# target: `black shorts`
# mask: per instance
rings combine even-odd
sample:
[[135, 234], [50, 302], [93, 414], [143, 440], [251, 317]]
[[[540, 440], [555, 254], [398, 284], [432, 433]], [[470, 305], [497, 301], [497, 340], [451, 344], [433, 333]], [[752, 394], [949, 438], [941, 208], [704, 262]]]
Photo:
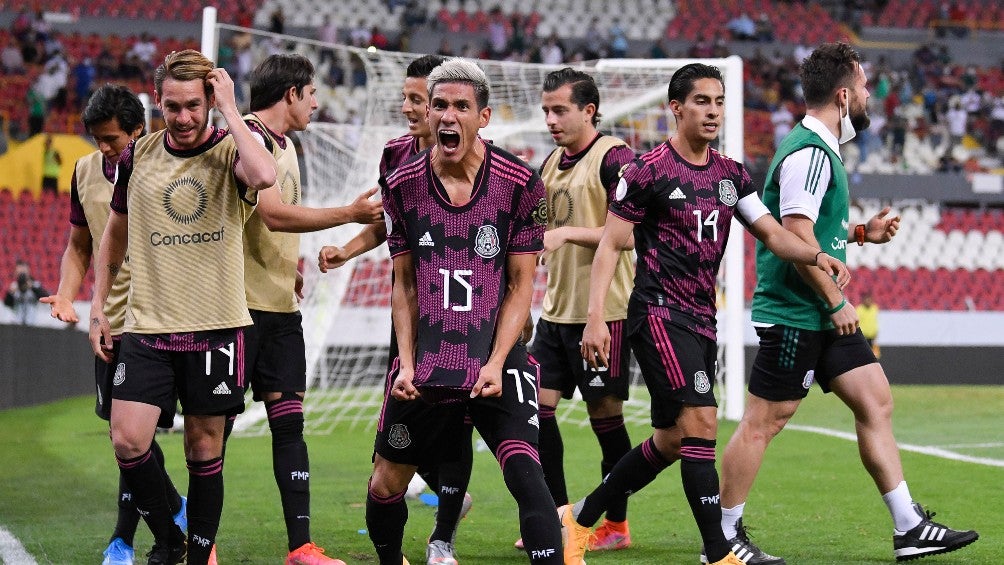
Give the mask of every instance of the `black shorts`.
[[875, 355], [860, 330], [850, 335], [839, 335], [836, 330], [813, 331], [779, 325], [757, 328], [760, 345], [751, 370], [749, 388], [751, 394], [770, 401], [785, 401], [805, 398], [814, 380], [818, 382], [823, 392], [830, 392], [830, 382], [835, 378], [853, 369], [877, 362]]
[[702, 406], [717, 406], [713, 390], [717, 367], [717, 344], [712, 340], [655, 315], [647, 314], [643, 316], [628, 317], [629, 339], [651, 397], [651, 419], [653, 428], [665, 428], [674, 427], [683, 405]]
[[517, 344], [509, 354], [502, 371], [502, 393], [501, 397], [468, 399], [456, 402], [432, 404], [420, 398], [412, 401], [400, 401], [390, 396], [389, 391], [397, 372], [396, 366], [388, 377], [385, 401], [379, 417], [374, 451], [388, 461], [401, 464], [420, 466], [434, 465], [444, 458], [449, 446], [461, 441], [470, 441], [469, 427], [464, 425], [465, 414], [469, 414], [481, 436], [493, 451], [504, 440], [520, 440], [537, 446], [539, 434], [538, 412], [539, 367], [530, 360], [524, 346]]
[[[110, 361], [107, 363], [95, 356], [95, 375], [96, 395], [95, 412], [97, 416], [106, 421], [110, 420], [111, 414], [113, 380], [116, 371], [122, 341], [121, 336], [113, 336], [112, 347], [110, 354]], [[171, 428], [174, 424], [174, 417], [176, 413], [176, 402], [172, 402], [168, 410], [162, 409], [160, 418], [158, 422], [158, 427], [165, 428]]]
[[112, 398], [140, 402], [160, 407], [163, 413], [173, 409], [176, 397], [180, 401], [183, 413], [193, 415], [235, 415], [244, 411], [244, 328], [232, 329], [232, 341], [223, 347], [206, 351], [177, 351], [155, 348], [141, 341], [141, 337], [131, 333], [123, 333], [121, 350], [113, 381]]
[[630, 353], [628, 343], [624, 336], [624, 320], [607, 322], [611, 337], [610, 366], [594, 369], [583, 360], [580, 349], [582, 335], [585, 324], [561, 324], [539, 319], [529, 351], [541, 366], [541, 388], [560, 391], [563, 398], [571, 398], [577, 386], [584, 400], [591, 401], [607, 396], [613, 396], [626, 401], [629, 396], [629, 371]]
[[306, 389], [306, 371], [305, 348], [302, 326], [302, 316], [300, 312], [282, 313], [249, 310], [254, 324], [245, 329], [245, 364], [254, 400], [261, 401], [263, 393], [269, 392], [284, 393], [303, 393]]

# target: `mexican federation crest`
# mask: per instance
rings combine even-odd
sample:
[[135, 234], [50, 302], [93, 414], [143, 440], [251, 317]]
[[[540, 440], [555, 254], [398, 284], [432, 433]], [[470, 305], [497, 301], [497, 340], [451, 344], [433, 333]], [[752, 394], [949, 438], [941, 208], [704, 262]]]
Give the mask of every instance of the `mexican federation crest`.
[[696, 392], [703, 394], [709, 392], [711, 389], [711, 385], [710, 380], [705, 371], [697, 371], [694, 376], [694, 385]]
[[411, 444], [410, 434], [408, 428], [402, 424], [393, 424], [390, 429], [387, 438], [387, 440], [390, 446], [397, 449], [403, 449], [407, 447]]
[[486, 259], [494, 258], [500, 252], [500, 242], [498, 233], [495, 226], [486, 224], [479, 227], [475, 240], [475, 252], [480, 256]]
[[113, 381], [113, 385], [117, 386], [122, 384], [125, 380], [125, 364], [121, 362], [117, 364], [114, 374]]
[[720, 180], [719, 187], [719, 196], [721, 201], [727, 206], [734, 206], [738, 200], [738, 193], [732, 181], [728, 179]]

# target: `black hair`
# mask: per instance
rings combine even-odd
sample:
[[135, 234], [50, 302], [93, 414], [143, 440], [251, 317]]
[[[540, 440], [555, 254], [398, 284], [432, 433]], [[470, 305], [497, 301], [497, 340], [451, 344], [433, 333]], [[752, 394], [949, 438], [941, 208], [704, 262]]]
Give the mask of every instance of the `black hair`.
[[694, 84], [697, 80], [707, 78], [716, 79], [724, 85], [724, 81], [721, 72], [717, 67], [700, 63], [691, 63], [679, 68], [671, 77], [668, 87], [668, 100], [683, 103], [694, 88]]
[[837, 89], [851, 86], [857, 72], [857, 68], [861, 60], [860, 55], [846, 43], [839, 42], [824, 44], [816, 48], [802, 63], [800, 69], [800, 76], [805, 102], [808, 107], [818, 107], [826, 104]]
[[566, 85], [571, 85], [571, 92], [570, 101], [575, 104], [580, 111], [588, 104], [594, 104], [595, 110], [591, 120], [594, 127], [600, 122], [601, 116], [599, 109], [600, 100], [598, 88], [593, 77], [586, 73], [569, 67], [548, 73], [544, 78], [543, 92], [552, 92]]
[[130, 135], [138, 128], [142, 128], [145, 124], [144, 108], [138, 97], [126, 87], [118, 84], [104, 84], [92, 93], [81, 116], [82, 121], [86, 129], [108, 121], [113, 118], [117, 119], [120, 128]]
[[430, 74], [433, 69], [441, 64], [446, 60], [444, 57], [436, 55], [425, 55], [412, 61], [408, 66], [406, 70], [406, 78], [425, 78]]
[[314, 68], [311, 62], [303, 55], [282, 53], [270, 55], [249, 74], [250, 91], [251, 91], [249, 108], [251, 112], [263, 110], [272, 106], [281, 100], [290, 88], [294, 88], [297, 96], [303, 97], [303, 88], [313, 82]]

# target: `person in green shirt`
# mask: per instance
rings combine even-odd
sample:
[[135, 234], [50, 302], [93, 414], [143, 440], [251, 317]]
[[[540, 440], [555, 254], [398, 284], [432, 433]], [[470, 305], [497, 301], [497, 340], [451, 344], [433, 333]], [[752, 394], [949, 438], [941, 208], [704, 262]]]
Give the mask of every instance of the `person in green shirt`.
[[[748, 540], [742, 522], [745, 503], [770, 441], [784, 428], [815, 380], [825, 392], [833, 392], [853, 412], [861, 460], [882, 496], [894, 522], [894, 552], [898, 561], [957, 550], [979, 539], [975, 531], [958, 531], [934, 522], [910, 496], [892, 427], [892, 396], [888, 380], [860, 330], [858, 314], [837, 285], [825, 273], [781, 261], [758, 242], [756, 254], [758, 278], [752, 305], [752, 318], [761, 342], [751, 372], [745, 414], [723, 453], [721, 480], [722, 525], [726, 538]], [[897, 232], [900, 220], [887, 207], [863, 224], [850, 225], [848, 182], [839, 147], [869, 126], [867, 79], [858, 54], [845, 43], [819, 45], [802, 64], [800, 72], [806, 105], [806, 116], [781, 143], [768, 171], [762, 201], [779, 222], [806, 242], [845, 262], [847, 243], [887, 243]], [[745, 565], [777, 565], [785, 562], [756, 550]]]
[[876, 341], [879, 327], [878, 322], [879, 306], [875, 303], [871, 294], [867, 293], [862, 295], [862, 302], [856, 306], [856, 311], [859, 321], [859, 326], [863, 335], [877, 358], [880, 356], [878, 345]]
[[42, 190], [51, 192], [54, 194], [58, 192], [58, 182], [62, 163], [62, 159], [60, 154], [53, 145], [53, 136], [49, 134], [45, 137], [43, 156], [43, 163]]

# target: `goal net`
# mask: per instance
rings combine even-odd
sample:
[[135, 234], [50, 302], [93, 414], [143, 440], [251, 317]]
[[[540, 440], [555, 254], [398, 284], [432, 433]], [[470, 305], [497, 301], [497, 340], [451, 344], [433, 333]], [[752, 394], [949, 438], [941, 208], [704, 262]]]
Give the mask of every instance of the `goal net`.
[[[309, 390], [305, 405], [308, 433], [329, 433], [337, 425], [372, 429], [382, 402], [390, 332], [390, 262], [385, 245], [323, 275], [317, 270], [316, 259], [321, 245], [344, 245], [362, 228], [356, 224], [302, 236], [301, 252], [307, 297], [301, 305], [306, 346]], [[349, 203], [361, 192], [376, 185], [378, 165], [384, 143], [408, 131], [399, 109], [406, 66], [421, 54], [373, 51], [221, 25], [216, 25], [214, 41], [231, 41], [234, 34], [247, 34], [255, 63], [276, 48], [301, 53], [315, 62], [319, 109], [307, 130], [299, 134], [304, 169], [304, 206], [337, 206]], [[624, 139], [639, 154], [664, 141], [675, 126], [666, 101], [666, 88], [673, 71], [692, 60], [619, 60], [596, 60], [578, 65], [595, 77], [600, 90], [601, 131]], [[491, 123], [480, 135], [538, 167], [554, 146], [540, 112], [540, 94], [545, 74], [560, 67], [535, 64], [479, 60], [491, 83]], [[744, 380], [743, 355], [742, 237], [732, 237], [720, 277], [719, 352], [719, 413], [734, 420], [741, 416]], [[739, 57], [701, 60], [721, 68], [726, 79], [727, 109], [719, 149], [737, 160], [742, 158], [742, 71]], [[634, 363], [632, 398], [625, 406], [625, 420], [649, 423], [649, 397]], [[237, 422], [237, 432], [253, 434], [266, 432], [262, 406], [253, 403]], [[584, 405], [578, 398], [560, 403], [558, 416], [561, 421], [589, 425]], [[538, 319], [547, 274], [543, 266], [537, 273], [532, 314]]]

